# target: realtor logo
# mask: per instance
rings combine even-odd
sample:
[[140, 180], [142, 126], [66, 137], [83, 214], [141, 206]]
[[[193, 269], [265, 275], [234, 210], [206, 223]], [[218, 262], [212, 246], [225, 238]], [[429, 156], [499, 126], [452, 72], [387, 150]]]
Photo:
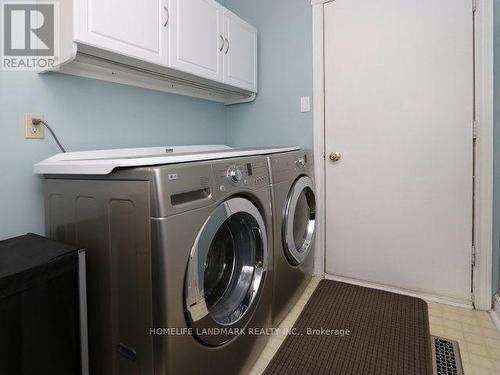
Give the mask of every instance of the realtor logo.
[[12, 3], [3, 3], [3, 9], [2, 16], [3, 30], [2, 47], [3, 45], [2, 68], [5, 70], [39, 70], [51, 68], [55, 66], [56, 45], [55, 40], [58, 11], [57, 4], [41, 2], [33, 3], [22, 2]]

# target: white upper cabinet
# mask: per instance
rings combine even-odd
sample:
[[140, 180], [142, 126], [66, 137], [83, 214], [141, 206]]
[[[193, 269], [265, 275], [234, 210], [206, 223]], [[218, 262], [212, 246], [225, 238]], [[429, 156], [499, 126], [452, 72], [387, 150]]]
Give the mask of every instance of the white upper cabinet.
[[60, 2], [61, 20], [59, 30], [60, 52], [57, 66], [48, 69], [65, 73], [207, 99], [232, 104], [254, 100], [257, 89], [257, 30], [214, 0], [65, 0]]
[[224, 8], [224, 35], [226, 39], [226, 44], [223, 51], [224, 55], [224, 83], [239, 87], [255, 92], [257, 91], [257, 30], [252, 26], [228, 10]]
[[76, 0], [75, 5], [75, 41], [146, 61], [161, 64], [166, 64], [168, 60], [168, 46], [169, 0]]
[[222, 82], [222, 48], [224, 43], [223, 36], [223, 7], [214, 0], [171, 0], [171, 14], [170, 55], [170, 67], [203, 77]]

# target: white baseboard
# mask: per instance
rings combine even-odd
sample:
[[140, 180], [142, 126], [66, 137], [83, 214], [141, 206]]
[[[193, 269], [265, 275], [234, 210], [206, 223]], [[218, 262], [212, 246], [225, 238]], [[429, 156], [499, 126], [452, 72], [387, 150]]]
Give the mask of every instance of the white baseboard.
[[469, 309], [473, 309], [472, 302], [468, 303], [461, 300], [433, 295], [429, 294], [416, 292], [394, 287], [387, 286], [370, 282], [362, 281], [355, 279], [335, 275], [325, 274], [325, 278], [331, 280], [372, 288], [386, 291], [409, 296], [420, 298], [428, 302], [440, 303], [463, 308]]
[[500, 333], [500, 295], [496, 294], [493, 298], [493, 308], [490, 312], [491, 317], [499, 333]]

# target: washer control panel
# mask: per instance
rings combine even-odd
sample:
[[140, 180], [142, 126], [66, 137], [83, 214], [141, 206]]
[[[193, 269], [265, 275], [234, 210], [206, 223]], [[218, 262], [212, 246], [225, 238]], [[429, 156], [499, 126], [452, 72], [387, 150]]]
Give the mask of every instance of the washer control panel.
[[266, 160], [250, 160], [239, 160], [236, 162], [227, 161], [215, 164], [214, 165], [214, 170], [216, 174], [216, 177], [220, 185], [220, 190], [225, 191], [231, 188], [241, 187], [252, 188], [258, 188], [269, 185], [269, 176]]

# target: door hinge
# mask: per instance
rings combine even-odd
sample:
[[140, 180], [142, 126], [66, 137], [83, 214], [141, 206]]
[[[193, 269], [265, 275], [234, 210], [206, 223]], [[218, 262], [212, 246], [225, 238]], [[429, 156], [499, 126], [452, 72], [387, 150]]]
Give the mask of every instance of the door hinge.
[[476, 264], [476, 251], [475, 246], [472, 246], [471, 263], [472, 266], [474, 267]]
[[478, 136], [478, 125], [477, 120], [474, 120], [473, 123], [473, 140], [476, 140]]

